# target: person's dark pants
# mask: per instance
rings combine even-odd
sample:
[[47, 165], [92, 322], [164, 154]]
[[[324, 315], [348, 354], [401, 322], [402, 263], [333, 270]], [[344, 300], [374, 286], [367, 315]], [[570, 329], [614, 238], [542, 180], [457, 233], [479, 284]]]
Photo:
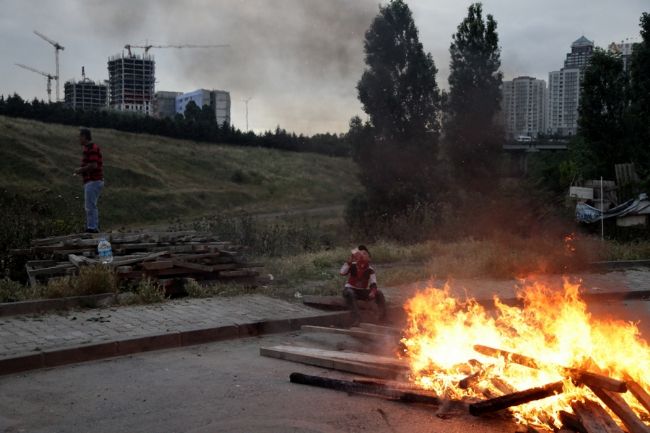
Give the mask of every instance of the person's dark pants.
[[[371, 291], [368, 289], [358, 289], [346, 287], [343, 292], [343, 296], [349, 309], [351, 310], [354, 322], [358, 322], [360, 319], [359, 309], [357, 300], [362, 300], [366, 301], [371, 300], [370, 295]], [[379, 320], [386, 320], [386, 304], [384, 294], [379, 290], [377, 290], [374, 300], [378, 307], [380, 313]]]

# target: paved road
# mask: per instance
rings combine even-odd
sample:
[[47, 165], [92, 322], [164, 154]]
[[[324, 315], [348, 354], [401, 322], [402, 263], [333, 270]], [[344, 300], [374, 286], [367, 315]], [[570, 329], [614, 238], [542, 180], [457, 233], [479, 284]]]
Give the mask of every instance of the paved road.
[[344, 374], [259, 356], [259, 346], [290, 342], [314, 346], [313, 335], [282, 334], [258, 338], [250, 338], [182, 349], [142, 354], [136, 356], [39, 371], [0, 378], [0, 432], [66, 433], [73, 432], [116, 433], [165, 433], [169, 432], [208, 433], [333, 433], [337, 432], [410, 433], [438, 432], [461, 433], [471, 432], [498, 433], [513, 433], [517, 427], [502, 420], [481, 420], [463, 413], [447, 421], [435, 416], [435, 408], [403, 404], [288, 383], [289, 374], [294, 371], [339, 377]]

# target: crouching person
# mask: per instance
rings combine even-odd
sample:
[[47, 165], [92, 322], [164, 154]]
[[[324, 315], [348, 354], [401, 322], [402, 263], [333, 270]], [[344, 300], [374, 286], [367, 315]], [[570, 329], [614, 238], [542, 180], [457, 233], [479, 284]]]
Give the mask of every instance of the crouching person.
[[353, 318], [353, 326], [360, 324], [360, 314], [357, 300], [375, 301], [380, 311], [379, 321], [383, 322], [387, 320], [385, 298], [382, 292], [378, 290], [375, 270], [370, 265], [370, 254], [368, 250], [364, 245], [360, 245], [357, 249], [353, 250], [351, 256], [342, 266], [340, 272], [341, 276], [349, 276], [343, 292], [343, 296], [349, 309], [351, 310]]

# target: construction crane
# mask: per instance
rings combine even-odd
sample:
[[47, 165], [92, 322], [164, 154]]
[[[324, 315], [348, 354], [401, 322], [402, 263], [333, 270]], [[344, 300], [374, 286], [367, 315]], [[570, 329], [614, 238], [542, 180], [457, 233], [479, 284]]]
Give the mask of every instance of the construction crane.
[[16, 63], [16, 66], [18, 66], [22, 68], [33, 72], [44, 76], [47, 78], [47, 86], [48, 102], [52, 103], [51, 102], [51, 82], [53, 79], [58, 81], [58, 77], [54, 75], [44, 72], [38, 70], [34, 68], [21, 64]]
[[60, 44], [58, 42], [54, 41], [41, 33], [35, 30], [32, 32], [53, 46], [55, 50], [55, 59], [56, 73], [55, 77], [56, 81], [56, 100], [58, 103], [60, 99], [60, 95], [59, 91], [60, 89], [59, 78], [60, 75], [59, 70], [59, 51], [64, 50], [64, 47]]
[[137, 48], [144, 49], [144, 53], [147, 54], [151, 48], [174, 48], [178, 49], [185, 48], [227, 48], [231, 46], [227, 44], [215, 45], [206, 45], [184, 44], [155, 45], [150, 44], [144, 45], [140, 45], [128, 44], [123, 47], [128, 50], [129, 56], [132, 56], [131, 48]]

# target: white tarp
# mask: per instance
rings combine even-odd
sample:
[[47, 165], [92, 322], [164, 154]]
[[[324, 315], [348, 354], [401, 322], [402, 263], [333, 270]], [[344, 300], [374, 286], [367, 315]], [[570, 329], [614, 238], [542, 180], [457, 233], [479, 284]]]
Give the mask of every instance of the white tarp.
[[638, 198], [629, 200], [603, 213], [602, 211], [585, 203], [578, 203], [576, 206], [576, 218], [578, 222], [591, 223], [610, 218], [631, 215], [650, 215], [650, 201], [645, 193], [641, 193]]

